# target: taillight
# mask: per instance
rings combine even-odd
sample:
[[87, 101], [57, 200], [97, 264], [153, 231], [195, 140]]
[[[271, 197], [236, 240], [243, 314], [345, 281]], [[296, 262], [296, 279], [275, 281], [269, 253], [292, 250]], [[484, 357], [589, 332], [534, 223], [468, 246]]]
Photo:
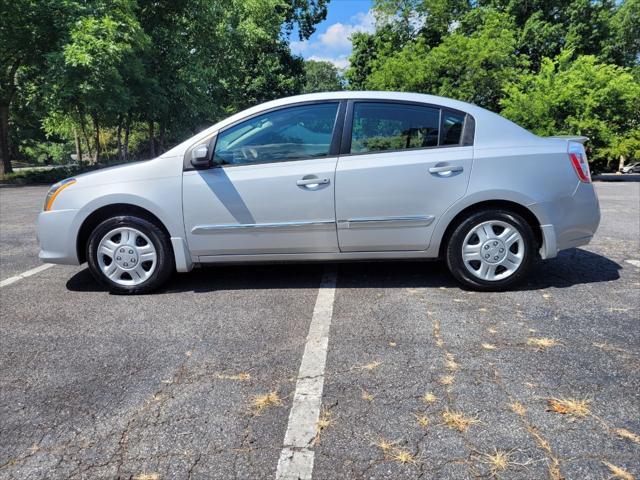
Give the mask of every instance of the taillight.
[[583, 146], [581, 145], [573, 147], [574, 145], [570, 146], [568, 154], [572, 165], [580, 181], [587, 183], [591, 183], [591, 178], [590, 171], [585, 152]]

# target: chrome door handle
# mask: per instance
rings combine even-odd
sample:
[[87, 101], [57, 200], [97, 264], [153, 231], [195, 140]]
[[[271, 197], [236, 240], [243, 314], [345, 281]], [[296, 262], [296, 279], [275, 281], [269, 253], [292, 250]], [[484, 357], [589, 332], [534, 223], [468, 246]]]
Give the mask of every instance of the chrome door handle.
[[327, 178], [305, 178], [303, 179], [297, 180], [297, 182], [296, 182], [298, 186], [319, 185], [329, 184], [331, 179]]
[[450, 173], [463, 171], [463, 167], [461, 166], [454, 166], [447, 165], [443, 166], [438, 166], [429, 168], [429, 172], [432, 173]]

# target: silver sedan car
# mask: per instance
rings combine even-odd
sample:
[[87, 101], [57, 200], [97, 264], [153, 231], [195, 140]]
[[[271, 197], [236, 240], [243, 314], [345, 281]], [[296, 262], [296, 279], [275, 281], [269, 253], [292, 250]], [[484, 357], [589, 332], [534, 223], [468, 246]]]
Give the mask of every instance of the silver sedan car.
[[539, 137], [492, 112], [464, 102], [423, 94], [379, 92], [334, 92], [291, 97], [262, 104], [225, 119], [155, 159], [102, 170], [64, 180], [50, 187], [37, 227], [43, 262], [77, 265], [86, 261], [95, 278], [112, 292], [145, 293], [162, 285], [174, 271], [187, 272], [198, 265], [237, 262], [370, 260], [377, 259], [443, 259], [455, 278], [468, 288], [480, 290], [504, 290], [523, 278], [536, 258], [553, 259], [560, 250], [588, 244], [600, 221], [598, 200], [591, 179], [582, 137]]

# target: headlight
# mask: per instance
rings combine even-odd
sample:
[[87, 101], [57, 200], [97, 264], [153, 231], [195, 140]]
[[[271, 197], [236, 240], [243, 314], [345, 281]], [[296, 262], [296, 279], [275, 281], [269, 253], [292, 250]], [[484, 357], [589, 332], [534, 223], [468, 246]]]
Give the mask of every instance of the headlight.
[[51, 186], [46, 196], [44, 206], [44, 211], [49, 211], [52, 207], [55, 199], [61, 191], [77, 182], [74, 178], [69, 178], [56, 183]]

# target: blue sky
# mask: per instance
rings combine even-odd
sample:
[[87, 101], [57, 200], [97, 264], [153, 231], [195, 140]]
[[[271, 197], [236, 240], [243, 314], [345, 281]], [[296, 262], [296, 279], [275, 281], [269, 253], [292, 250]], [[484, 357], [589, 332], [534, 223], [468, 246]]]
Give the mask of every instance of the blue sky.
[[291, 49], [294, 54], [302, 55], [306, 59], [330, 61], [339, 68], [346, 68], [352, 48], [349, 38], [352, 33], [359, 31], [373, 32], [374, 20], [370, 10], [372, 6], [372, 0], [331, 0], [328, 5], [327, 18], [317, 26], [316, 32], [307, 40], [303, 42], [299, 41], [297, 35], [292, 35], [290, 43]]

